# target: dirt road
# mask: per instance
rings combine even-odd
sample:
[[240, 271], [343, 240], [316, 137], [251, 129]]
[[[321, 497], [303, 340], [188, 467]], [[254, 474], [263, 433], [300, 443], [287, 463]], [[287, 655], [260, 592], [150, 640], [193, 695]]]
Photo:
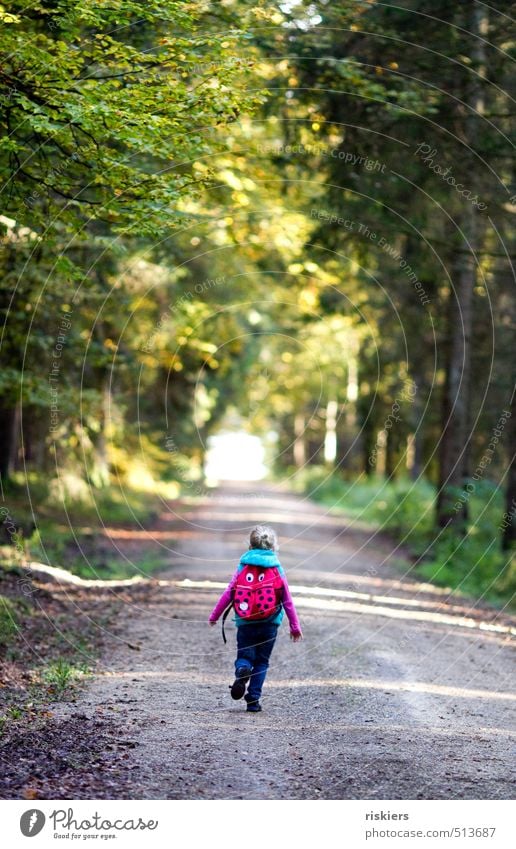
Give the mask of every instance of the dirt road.
[[[514, 659], [514, 620], [487, 608], [480, 610], [438, 588], [420, 584], [391, 563], [397, 555], [390, 543], [302, 498], [269, 488], [253, 494], [237, 487], [225, 487], [195, 506], [165, 505], [154, 545], [170, 545], [170, 567], [160, 575], [161, 583], [149, 602], [125, 604], [99, 670], [76, 705], [61, 705], [61, 720], [75, 715], [112, 717], [135, 742], [124, 757], [130, 781], [120, 793], [120, 798], [193, 799], [514, 798], [516, 789]], [[304, 642], [291, 644], [286, 623], [281, 627], [264, 690], [262, 714], [246, 714], [244, 702], [233, 702], [229, 694], [234, 656], [234, 628], [230, 624], [228, 646], [222, 643], [220, 627], [209, 629], [206, 618], [243, 552], [250, 527], [260, 520], [272, 523], [280, 536], [280, 552], [304, 630]]]

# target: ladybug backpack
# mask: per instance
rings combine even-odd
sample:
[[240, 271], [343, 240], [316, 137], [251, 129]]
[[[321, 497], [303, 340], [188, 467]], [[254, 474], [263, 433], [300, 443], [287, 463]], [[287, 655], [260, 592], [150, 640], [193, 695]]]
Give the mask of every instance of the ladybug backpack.
[[278, 613], [281, 607], [283, 592], [283, 580], [277, 567], [255, 565], [244, 563], [238, 575], [234, 590], [233, 599], [223, 615], [222, 630], [224, 642], [227, 642], [224, 630], [224, 623], [231, 609], [234, 608], [235, 612], [240, 618], [254, 622], [258, 622], [273, 616]]

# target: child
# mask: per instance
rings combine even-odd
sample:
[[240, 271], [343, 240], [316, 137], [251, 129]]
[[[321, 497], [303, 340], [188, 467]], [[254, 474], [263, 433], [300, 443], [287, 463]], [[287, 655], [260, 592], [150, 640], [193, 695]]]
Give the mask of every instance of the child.
[[235, 679], [231, 689], [232, 699], [240, 699], [245, 695], [248, 712], [257, 712], [262, 710], [259, 699], [267, 672], [270, 657], [285, 610], [290, 623], [290, 638], [296, 642], [302, 638], [302, 632], [288, 585], [285, 573], [275, 553], [278, 548], [276, 535], [272, 528], [265, 526], [257, 526], [251, 531], [249, 550], [243, 554], [236, 572], [209, 617], [209, 625], [215, 625], [220, 616], [229, 605], [233, 604], [235, 611], [235, 621], [237, 625], [237, 657], [235, 663]]

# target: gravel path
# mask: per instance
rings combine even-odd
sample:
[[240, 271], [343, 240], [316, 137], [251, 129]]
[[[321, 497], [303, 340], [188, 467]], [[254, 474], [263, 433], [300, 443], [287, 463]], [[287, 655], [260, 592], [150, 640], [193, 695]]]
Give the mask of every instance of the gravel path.
[[[489, 608], [477, 609], [439, 589], [417, 582], [390, 564], [401, 556], [388, 542], [302, 498], [271, 487], [252, 494], [237, 486], [221, 488], [195, 506], [179, 502], [166, 506], [153, 546], [171, 534], [170, 564], [148, 601], [125, 604], [98, 673], [75, 705], [61, 705], [62, 721], [76, 714], [113, 719], [138, 744], [125, 755], [130, 784], [125, 783], [120, 798], [186, 799], [419, 799], [504, 799], [516, 796], [515, 704], [513, 667], [514, 620]], [[246, 714], [244, 702], [233, 702], [229, 694], [234, 656], [234, 629], [229, 625], [227, 647], [222, 642], [220, 628], [209, 629], [206, 617], [236, 566], [250, 527], [259, 521], [272, 522], [280, 537], [280, 559], [285, 566], [306, 637], [296, 645], [289, 641], [287, 624], [281, 627], [264, 690], [262, 714]]]

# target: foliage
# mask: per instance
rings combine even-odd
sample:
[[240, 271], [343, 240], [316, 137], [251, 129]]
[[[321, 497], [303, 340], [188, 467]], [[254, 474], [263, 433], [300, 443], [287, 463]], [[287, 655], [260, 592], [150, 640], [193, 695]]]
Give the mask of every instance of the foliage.
[[[53, 4], [17, 0], [1, 11], [4, 34], [0, 75], [0, 170], [3, 180], [1, 285], [0, 472], [5, 499], [16, 518], [37, 523], [32, 551], [66, 560], [69, 526], [149, 519], [161, 496], [171, 497], [201, 478], [205, 440], [235, 410], [250, 432], [277, 435], [276, 470], [325, 463], [344, 472], [350, 504], [418, 550], [420, 541], [432, 548], [424, 567], [473, 587], [467, 565], [491, 539], [477, 506], [478, 488], [468, 507], [477, 513], [450, 566], [444, 566], [455, 537], [434, 532], [435, 485], [458, 495], [466, 480], [447, 482], [443, 435], [461, 448], [461, 427], [468, 436], [462, 464], [469, 474], [482, 462], [515, 384], [511, 364], [515, 310], [509, 244], [514, 206], [511, 191], [510, 63], [515, 48], [496, 9], [481, 7], [486, 39], [476, 39], [470, 25], [480, 4], [435, 4], [420, 0], [409, 8], [367, 3], [307, 1], [277, 6], [263, 0], [208, 3], [61, 0]], [[458, 291], [471, 252], [465, 228], [471, 204], [421, 157], [421, 146], [481, 198], [488, 210], [478, 210], [475, 264], [470, 290], [464, 378], [455, 399], [449, 397], [462, 342]], [[500, 481], [514, 453], [507, 428], [489, 461], [489, 478]], [[473, 572], [488, 575], [507, 591], [511, 572], [489, 554]], [[316, 497], [341, 498], [338, 476], [317, 482]], [[498, 495], [488, 502], [492, 529], [499, 529], [503, 506]], [[461, 411], [461, 426], [447, 426], [452, 400]], [[27, 483], [27, 496], [18, 501], [17, 475]], [[118, 565], [104, 560], [106, 573], [117, 574]], [[51, 522], [65, 527], [55, 535]]]
[[16, 605], [7, 597], [0, 595], [0, 646], [6, 646], [18, 632]]
[[435, 488], [423, 480], [413, 481], [406, 479], [388, 482], [381, 478], [348, 481], [324, 468], [315, 467], [295, 476], [297, 488], [336, 511], [349, 516], [352, 522], [388, 532], [409, 552], [415, 564], [415, 572], [426, 579], [459, 592], [499, 603], [513, 604], [516, 590], [516, 565], [513, 553], [504, 554], [498, 549], [499, 525], [503, 502], [500, 488], [489, 482], [483, 482], [470, 500], [471, 521], [464, 538], [449, 530], [435, 533], [433, 519]]
[[6, 136], [3, 143], [4, 170], [9, 176], [9, 212], [22, 223], [45, 233], [55, 214], [65, 223], [75, 219], [80, 224], [84, 206], [95, 221], [102, 220], [118, 230], [138, 226], [139, 234], [152, 234], [178, 222], [177, 199], [206, 184], [206, 176], [193, 173], [189, 163], [208, 152], [220, 128], [233, 121], [242, 107], [249, 107], [258, 95], [246, 96], [242, 90], [249, 64], [246, 58], [228, 63], [225, 59], [240, 51], [244, 32], [229, 29], [224, 40], [205, 29], [197, 32], [204, 4], [148, 1], [144, 8], [127, 0], [116, 4], [116, 11], [101, 3], [62, 1], [51, 8], [40, 2], [29, 8], [23, 0], [10, 4], [10, 15], [4, 18], [2, 77]]

